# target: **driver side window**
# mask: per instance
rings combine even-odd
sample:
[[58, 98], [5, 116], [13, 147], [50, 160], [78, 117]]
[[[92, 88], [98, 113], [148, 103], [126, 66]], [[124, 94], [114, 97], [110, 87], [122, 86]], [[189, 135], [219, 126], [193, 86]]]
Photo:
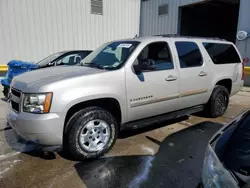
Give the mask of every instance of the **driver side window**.
[[156, 42], [148, 45], [144, 48], [138, 57], [138, 63], [144, 70], [141, 71], [156, 71], [173, 69], [174, 67], [171, 56], [170, 50], [168, 44], [165, 42]]

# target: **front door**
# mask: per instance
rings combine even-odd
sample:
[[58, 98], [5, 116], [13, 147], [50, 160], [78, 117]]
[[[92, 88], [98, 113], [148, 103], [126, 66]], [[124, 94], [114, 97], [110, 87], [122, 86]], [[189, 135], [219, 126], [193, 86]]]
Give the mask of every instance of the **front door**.
[[178, 63], [180, 75], [180, 93], [181, 97], [180, 102], [178, 106], [178, 109], [188, 108], [196, 105], [205, 104], [209, 98], [211, 93], [209, 90], [211, 84], [211, 80], [207, 64], [210, 62], [206, 62], [201, 53], [199, 47], [197, 43], [189, 41], [175, 41], [176, 51], [176, 56], [178, 57], [179, 65]]
[[128, 103], [128, 120], [132, 121], [149, 117], [162, 114], [173, 111], [177, 108], [179, 97], [179, 87], [178, 89], [179, 75], [177, 69], [173, 62], [171, 53], [168, 44], [164, 41], [151, 43], [145, 46], [138, 57], [135, 63], [141, 65], [143, 64], [150, 65], [150, 68], [146, 68], [136, 73], [131, 71], [131, 69], [126, 69], [127, 105]]

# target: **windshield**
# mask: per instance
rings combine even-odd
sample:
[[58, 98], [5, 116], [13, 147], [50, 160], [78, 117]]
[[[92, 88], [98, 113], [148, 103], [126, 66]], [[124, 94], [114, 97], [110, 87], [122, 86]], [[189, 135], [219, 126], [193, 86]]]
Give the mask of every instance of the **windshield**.
[[106, 43], [97, 49], [84, 59], [82, 60], [81, 65], [82, 66], [93, 66], [93, 67], [105, 69], [110, 70], [119, 69], [126, 61], [127, 60], [138, 45], [140, 43], [137, 41], [115, 41], [117, 42]]
[[39, 66], [45, 66], [50, 62], [51, 62], [57, 58], [58, 57], [65, 53], [66, 52], [60, 52], [53, 54], [45, 58], [37, 63]]

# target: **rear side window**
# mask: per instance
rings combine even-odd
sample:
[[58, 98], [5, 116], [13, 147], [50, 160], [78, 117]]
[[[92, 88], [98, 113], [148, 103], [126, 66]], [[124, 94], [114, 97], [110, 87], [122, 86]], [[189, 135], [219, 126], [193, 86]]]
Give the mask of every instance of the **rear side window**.
[[203, 62], [202, 60], [202, 56], [200, 52], [199, 48], [197, 44], [193, 42], [177, 42], [175, 43], [177, 50], [180, 63], [180, 67], [183, 68], [195, 67], [202, 66]]
[[215, 43], [203, 43], [203, 45], [207, 51], [210, 57], [214, 63], [215, 64], [225, 64], [236, 63], [240, 63], [241, 61], [239, 56], [236, 50], [233, 45], [229, 44]]

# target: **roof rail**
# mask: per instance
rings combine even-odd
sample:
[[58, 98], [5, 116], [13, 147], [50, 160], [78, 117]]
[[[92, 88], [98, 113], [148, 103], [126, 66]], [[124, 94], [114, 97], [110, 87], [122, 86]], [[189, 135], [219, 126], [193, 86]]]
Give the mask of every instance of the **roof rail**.
[[218, 40], [225, 41], [227, 40], [216, 37], [202, 37], [188, 36], [183, 36], [185, 35], [182, 36], [178, 34], [164, 34], [160, 35], [153, 35], [156, 36], [167, 37], [172, 38], [170, 37], [175, 38], [182, 38], [180, 37], [185, 38], [190, 38], [193, 39], [191, 38], [198, 39], [205, 39]]
[[163, 34], [161, 35], [153, 35], [155, 36], [168, 37], [182, 37], [180, 35], [176, 34]]

